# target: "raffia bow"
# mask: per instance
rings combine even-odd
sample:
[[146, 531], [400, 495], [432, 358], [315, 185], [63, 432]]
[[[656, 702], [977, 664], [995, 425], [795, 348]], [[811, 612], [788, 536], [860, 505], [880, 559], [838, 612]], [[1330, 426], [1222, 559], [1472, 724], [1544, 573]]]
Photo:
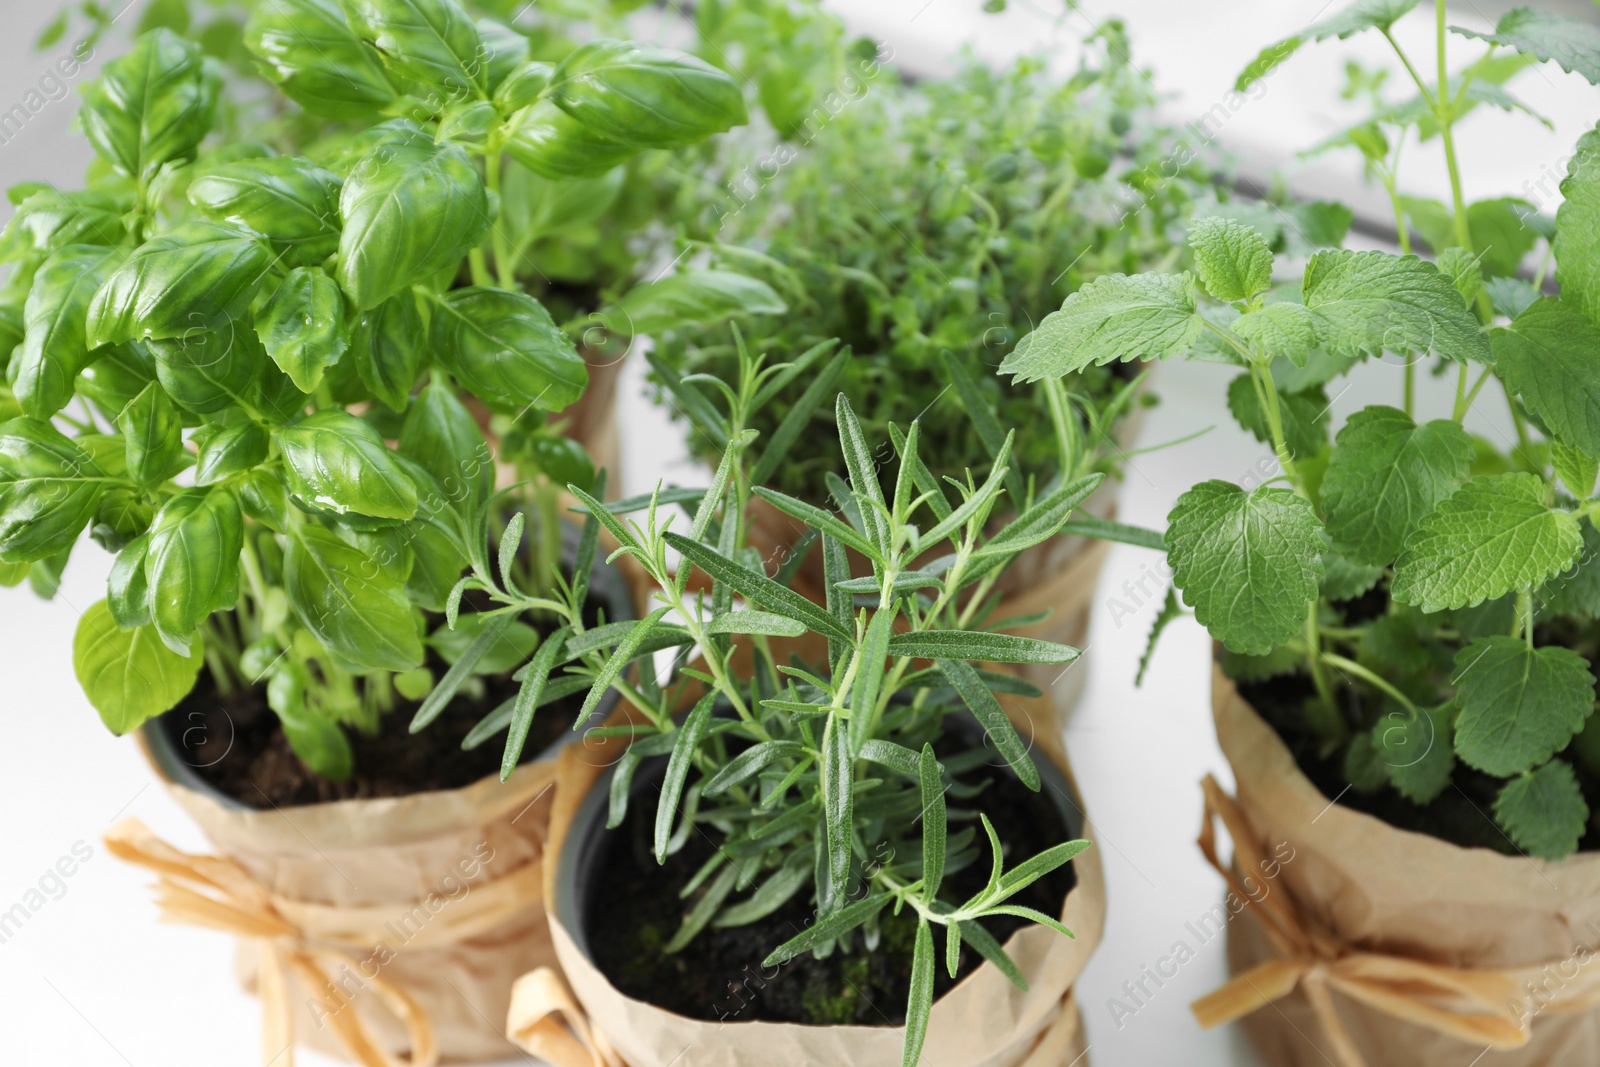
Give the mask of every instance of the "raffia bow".
[[[155, 895], [164, 920], [215, 929], [257, 942], [261, 951], [258, 991], [263, 1006], [262, 1063], [294, 1067], [294, 1013], [285, 979], [291, 973], [321, 1008], [321, 1016], [351, 1058], [364, 1067], [435, 1067], [440, 1054], [426, 1011], [405, 991], [379, 974], [361, 973], [364, 984], [409, 1033], [410, 1053], [404, 1058], [394, 1055], [378, 1040], [333, 978], [388, 937], [383, 925], [413, 905], [346, 907], [296, 901], [270, 893], [233, 859], [185, 853], [156, 837], [141, 821], [130, 817], [115, 825], [104, 838], [111, 854], [159, 874]], [[415, 947], [452, 943], [477, 936], [543, 900], [539, 864], [526, 864], [506, 876], [472, 886], [406, 943]]]
[[[1337, 1011], [1331, 993], [1335, 990], [1384, 1014], [1478, 1046], [1503, 1049], [1519, 1048], [1531, 1038], [1530, 988], [1545, 983], [1551, 968], [1567, 965], [1568, 960], [1509, 970], [1460, 968], [1382, 952], [1359, 949], [1322, 928], [1313, 918], [1300, 912], [1285, 890], [1264, 895], [1249, 891], [1238, 872], [1262, 869], [1265, 854], [1239, 804], [1209, 775], [1204, 779], [1205, 810], [1198, 844], [1208, 860], [1259, 921], [1281, 958], [1262, 962], [1190, 1006], [1204, 1029], [1237, 1020], [1301, 988], [1343, 1067], [1365, 1067], [1365, 1061]], [[1561, 976], [1561, 989], [1540, 1004], [1538, 1011], [1586, 1010], [1600, 1005], [1600, 955], [1590, 955], [1578, 964], [1572, 977]], [[1214, 823], [1219, 817], [1235, 843], [1232, 867], [1218, 859]]]

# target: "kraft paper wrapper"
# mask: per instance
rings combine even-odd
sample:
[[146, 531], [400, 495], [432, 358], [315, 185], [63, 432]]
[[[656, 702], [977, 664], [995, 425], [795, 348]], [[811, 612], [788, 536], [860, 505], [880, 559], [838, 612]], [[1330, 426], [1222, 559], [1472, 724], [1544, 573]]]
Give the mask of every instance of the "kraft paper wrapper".
[[[1087, 1067], [1084, 1037], [1072, 987], [1102, 935], [1106, 899], [1099, 849], [1094, 846], [1075, 859], [1077, 882], [1065, 901], [1060, 918], [1077, 936], [1072, 940], [1038, 926], [1018, 930], [1005, 945], [1030, 983], [1023, 993], [986, 962], [934, 1004], [920, 1065], [929, 1067]], [[555, 948], [569, 984], [592, 1027], [629, 1067], [817, 1067], [900, 1067], [904, 1031], [900, 1028], [863, 1026], [814, 1026], [765, 1022], [711, 1022], [686, 1018], [623, 995], [581, 954], [547, 902]], [[578, 746], [572, 746], [559, 759], [557, 798], [551, 816], [550, 852], [557, 856], [575, 810], [604, 768], [586, 763]], [[1001, 696], [1025, 737], [1032, 729], [1036, 747], [1072, 777], [1049, 714], [1040, 701]], [[545, 898], [554, 891], [554, 866], [545, 867]], [[514, 1010], [510, 1028], [514, 1036], [527, 1013]], [[576, 1067], [596, 1061], [574, 1056], [558, 1067]], [[1094, 840], [1093, 827], [1085, 817], [1083, 837]]]
[[[1344, 942], [1360, 948], [1462, 968], [1519, 968], [1549, 965], [1550, 991], [1562, 991], [1557, 968], [1600, 946], [1600, 855], [1586, 854], [1551, 862], [1457, 846], [1431, 836], [1400, 830], [1370, 816], [1330, 801], [1305, 776], [1277, 734], [1236, 691], [1219, 670], [1214, 670], [1213, 707], [1218, 738], [1236, 776], [1238, 803], [1264, 848], [1288, 840], [1296, 857], [1281, 867], [1278, 882], [1299, 910]], [[1368, 1067], [1552, 1067], [1600, 1063], [1600, 1010], [1543, 1012], [1533, 1017], [1531, 1040], [1521, 1048], [1490, 1051], [1368, 1007], [1334, 991], [1334, 1006]], [[1327, 1067], [1336, 1057], [1303, 991], [1297, 990], [1241, 1020], [1265, 1061], [1277, 1067]], [[1249, 907], [1229, 925], [1228, 956], [1234, 975], [1277, 956]]]
[[[493, 775], [461, 789], [259, 811], [227, 808], [209, 796], [169, 780], [166, 787], [221, 853], [242, 865], [268, 893], [301, 901], [352, 908], [425, 902], [431, 893], [447, 897], [456, 884], [481, 885], [543, 860], [556, 762], [544, 760], [520, 766], [505, 784]], [[517, 1055], [502, 1031], [513, 980], [528, 969], [554, 963], [550, 934], [537, 894], [500, 924], [472, 939], [434, 946], [391, 941], [395, 953], [378, 973], [417, 1002], [427, 1015], [443, 1060], [485, 1060]], [[402, 1022], [382, 1006], [372, 988], [356, 986], [358, 957], [350, 970], [351, 1001], [383, 1046], [394, 1052], [405, 1051], [410, 1041]], [[291, 974], [288, 998], [296, 1005], [295, 1032], [300, 1044], [334, 1055], [345, 1056], [324, 1019], [321, 1024]], [[255, 944], [239, 941], [236, 972], [245, 988], [255, 991], [259, 968]], [[489, 855], [472, 877], [462, 877], [460, 863]], [[446, 921], [451, 904], [447, 901], [430, 922]]]

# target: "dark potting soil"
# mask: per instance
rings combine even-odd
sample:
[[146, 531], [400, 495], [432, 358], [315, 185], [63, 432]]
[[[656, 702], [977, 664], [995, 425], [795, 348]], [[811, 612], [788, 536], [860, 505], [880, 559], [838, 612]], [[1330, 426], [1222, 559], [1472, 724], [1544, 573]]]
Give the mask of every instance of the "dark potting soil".
[[[597, 898], [588, 910], [587, 938], [596, 964], [622, 993], [685, 1016], [712, 1021], [769, 1021], [824, 1025], [904, 1025], [916, 921], [909, 907], [897, 917], [888, 909], [880, 913], [881, 941], [872, 952], [861, 951], [860, 930], [855, 931], [854, 952], [837, 951], [820, 961], [807, 952], [781, 967], [763, 969], [760, 964], [771, 951], [803, 930], [815, 917], [815, 905], [803, 891], [769, 917], [743, 927], [705, 929], [684, 950], [669, 956], [662, 951], [695, 899], [680, 900], [679, 891], [713, 852], [713, 842], [699, 834], [661, 867], [651, 854], [655, 805], [643, 794], [610, 839], [592, 885]], [[967, 777], [977, 783], [987, 774], [990, 786], [974, 800], [961, 802], [986, 813], [1000, 835], [1007, 868], [1069, 838], [1066, 826], [1047, 793], [1029, 792], [1007, 768], [983, 768]], [[1010, 900], [1057, 917], [1076, 879], [1070, 862], [1028, 887]], [[991, 863], [986, 844], [982, 846], [979, 860], [945, 879], [944, 900], [964, 900], [984, 888]], [[964, 942], [956, 980], [945, 970], [943, 931], [934, 931], [937, 954], [935, 997], [941, 996], [984, 960]], [[982, 923], [1002, 944], [1026, 921], [999, 916]]]
[[[226, 695], [219, 694], [209, 672], [203, 672], [197, 686], [171, 713], [170, 732], [186, 759], [210, 785], [250, 807], [264, 809], [461, 788], [499, 771], [503, 752], [503, 733], [467, 752], [460, 743], [480, 720], [520, 688], [508, 674], [484, 677], [483, 695], [477, 699], [460, 692], [443, 713], [419, 734], [409, 734], [409, 724], [420, 703], [398, 698], [395, 708], [382, 717], [376, 735], [345, 728], [354, 756], [354, 773], [344, 781], [326, 779], [307, 768], [291, 748], [275, 713], [268, 707], [264, 684]], [[582, 693], [538, 709], [520, 760], [529, 762], [570, 729], [582, 704]], [[448, 666], [434, 657], [428, 664], [440, 678]]]
[[[1511, 855], [1519, 853], [1496, 824], [1492, 812], [1502, 781], [1456, 761], [1450, 784], [1429, 804], [1415, 804], [1390, 787], [1366, 794], [1351, 788], [1343, 770], [1343, 749], [1326, 756], [1321, 753], [1316, 738], [1307, 727], [1303, 710], [1306, 700], [1315, 694], [1310, 678], [1297, 674], [1238, 684], [1239, 692], [1276, 731], [1294, 756], [1299, 767], [1324, 796], [1402, 830], [1426, 834], [1465, 848], [1480, 847]], [[1579, 845], [1580, 851], [1600, 849], [1600, 838], [1591, 825]], [[1351, 707], [1346, 721], [1358, 721]], [[1354, 692], [1348, 694], [1352, 701], [1359, 698]]]

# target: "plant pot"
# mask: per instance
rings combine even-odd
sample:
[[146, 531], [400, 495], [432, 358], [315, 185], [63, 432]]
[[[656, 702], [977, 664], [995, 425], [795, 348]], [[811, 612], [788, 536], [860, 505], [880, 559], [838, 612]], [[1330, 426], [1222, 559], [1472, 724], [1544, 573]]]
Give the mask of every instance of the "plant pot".
[[1208, 1026], [1238, 1016], [1265, 1061], [1283, 1067], [1421, 1067], [1475, 1063], [1487, 1067], [1537, 1067], [1600, 1062], [1600, 854], [1580, 854], [1553, 863], [1456, 845], [1432, 836], [1400, 829], [1331, 800], [1313, 785], [1275, 730], [1214, 670], [1213, 707], [1218, 737], [1238, 784], [1236, 800], [1207, 779], [1209, 813], [1201, 844], [1211, 852], [1211, 812], [1222, 815], [1234, 840], [1234, 889], [1262, 855], [1276, 859], [1269, 891], [1229, 923], [1228, 955], [1234, 982], [1194, 1006]]
[[[482, 1060], [515, 1055], [500, 1029], [515, 976], [554, 960], [541, 897], [542, 869], [557, 753], [575, 734], [568, 732], [501, 783], [496, 772], [461, 788], [256, 810], [214, 787], [187, 759], [181, 734], [191, 726], [169, 713], [140, 730], [141, 745], [170, 792], [214, 844], [221, 858], [182, 857], [135, 828], [119, 827], [108, 841], [119, 854], [168, 874], [162, 859], [196, 869], [204, 883], [213, 869], [225, 870], [223, 898], [288, 923], [292, 931], [273, 939], [241, 935], [235, 970], [244, 987], [263, 994], [268, 1044], [295, 1041], [365, 1063], [391, 1063], [361, 1054], [363, 1041], [393, 1055], [409, 1051], [414, 1063], [426, 1062], [430, 1041], [446, 1060]], [[611, 619], [631, 617], [627, 590], [614, 571], [599, 564], [591, 576], [591, 590]], [[182, 892], [197, 880], [179, 877], [177, 894], [163, 882], [163, 905], [172, 917], [184, 918]], [[321, 1000], [317, 990], [329, 980], [349, 1002]], [[426, 1021], [426, 1033], [414, 1032], [408, 1001]], [[221, 927], [246, 935], [251, 923]], [[576, 538], [565, 544], [570, 562]]]
[[[594, 888], [586, 883], [600, 855], [609, 775], [603, 763], [615, 762], [617, 751], [573, 746], [561, 754], [550, 846], [560, 859], [545, 870], [545, 900], [556, 952], [576, 1000], [570, 998], [549, 969], [530, 974], [517, 981], [507, 1031], [525, 1050], [560, 1067], [669, 1067], [691, 1046], [696, 1067], [731, 1067], [759, 1063], [767, 1067], [824, 1063], [838, 1067], [890, 1067], [901, 1063], [903, 1031], [900, 1027], [860, 1025], [823, 1026], [759, 1021], [709, 1021], [680, 1015], [621, 993], [594, 964], [586, 939], [583, 911]], [[1029, 991], [1018, 990], [990, 964], [983, 963], [934, 1003], [922, 1060], [923, 1067], [1041, 1067], [1084, 1063], [1085, 1038], [1072, 987], [1102, 933], [1105, 899], [1098, 849], [1090, 849], [1074, 861], [1075, 884], [1066, 897], [1060, 917], [1077, 935], [1074, 941], [1037, 926], [1017, 930], [1004, 945], [1029, 980]], [[1053, 733], [1041, 731], [1034, 740], [1048, 758], [1037, 761], [1049, 795], [1071, 834], [1094, 837], [1076, 798], [1076, 787]], [[1038, 702], [1007, 699], [1014, 717], [1024, 728], [1049, 716]]]
[[[1059, 535], [1022, 551], [1000, 576], [994, 589], [1002, 598], [991, 614], [993, 620], [1031, 615], [1049, 610], [1049, 617], [1031, 625], [1012, 628], [1006, 632], [1082, 647], [1087, 637], [1094, 594], [1110, 546], [1108, 542], [1074, 535]], [[748, 502], [748, 543], [759, 551], [770, 572], [780, 565], [809, 526], [755, 497]], [[1086, 661], [1068, 665], [1032, 664], [1008, 667], [1045, 692], [1058, 724], [1065, 724], [1085, 687], [1089, 670]], [[821, 553], [814, 548], [797, 571], [792, 586], [815, 600], [823, 600], [824, 580]], [[1074, 513], [1113, 521], [1120, 484], [1109, 478]], [[1136, 400], [1131, 412], [1116, 425], [1114, 450], [1119, 456], [1135, 446], [1145, 410]], [[870, 563], [852, 549], [847, 549], [853, 575], [871, 574]], [[992, 521], [996, 529], [1015, 516], [1009, 513]], [[928, 552], [927, 561], [943, 554], [942, 548]]]

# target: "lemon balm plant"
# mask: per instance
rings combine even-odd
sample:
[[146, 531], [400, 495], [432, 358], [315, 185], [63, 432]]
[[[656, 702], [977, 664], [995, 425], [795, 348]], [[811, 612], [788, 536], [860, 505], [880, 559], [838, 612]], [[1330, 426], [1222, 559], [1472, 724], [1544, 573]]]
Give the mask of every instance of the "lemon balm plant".
[[[1438, 5], [1437, 77], [1430, 81], [1400, 52], [1420, 96], [1380, 112], [1350, 136], [1389, 185], [1399, 141], [1409, 130], [1443, 140], [1453, 201], [1436, 260], [1381, 252], [1325, 251], [1312, 256], [1297, 284], [1276, 281], [1274, 256], [1258, 234], [1242, 224], [1211, 220], [1190, 231], [1195, 273], [1107, 276], [1071, 297], [1002, 368], [1025, 379], [1058, 375], [1090, 363], [1181, 356], [1203, 338], [1241, 368], [1227, 399], [1242, 425], [1274, 448], [1282, 474], [1252, 490], [1224, 481], [1204, 481], [1178, 499], [1165, 538], [1176, 583], [1196, 617], [1225, 648], [1221, 662], [1331, 793], [1399, 824], [1454, 841], [1560, 859], [1590, 840], [1597, 775], [1594, 676], [1597, 637], [1595, 489], [1600, 395], [1591, 357], [1600, 339], [1595, 211], [1600, 194], [1596, 133], [1585, 135], [1571, 157], [1556, 218], [1506, 227], [1502, 202], [1465, 203], [1454, 143], [1456, 122], [1478, 102], [1515, 106], [1495, 64], [1507, 55], [1515, 68], [1548, 59], [1600, 81], [1600, 54], [1591, 29], [1553, 16], [1519, 9], [1489, 35], [1448, 28], [1443, 3]], [[1330, 443], [1322, 384], [1357, 362], [1388, 353], [1407, 359], [1394, 403], [1358, 410]], [[1360, 3], [1263, 53], [1241, 80], [1259, 76], [1306, 40], [1388, 31], [1415, 3]], [[1504, 449], [1463, 429], [1467, 413], [1492, 399], [1507, 405], [1516, 436]], [[1413, 385], [1419, 368], [1430, 366], [1457, 382], [1454, 403], [1425, 413]], [[1447, 53], [1452, 34], [1489, 42], [1464, 67], [1452, 71]], [[1533, 284], [1513, 276], [1524, 255], [1549, 236]], [[1552, 257], [1559, 295], [1541, 295]]]
[[[526, 670], [522, 703], [528, 714], [553, 665], [579, 652], [606, 648], [579, 720], [613, 687], [632, 710], [633, 724], [591, 731], [590, 739], [623, 735], [631, 741], [609, 781], [607, 827], [642, 818], [654, 864], [672, 864], [662, 875], [641, 874], [637, 893], [679, 911], [653, 959], [666, 965], [717, 930], [761, 924], [770, 967], [803, 955], [874, 953], [891, 920], [904, 932], [895, 961], [907, 999], [904, 1063], [918, 1062], [941, 956], [953, 979], [965, 945], [1025, 987], [1025, 979], [983, 924], [1002, 917], [1062, 928], [1059, 896], [1042, 913], [1018, 895], [1078, 854], [1088, 842], [1051, 840], [1039, 854], [1019, 859], [1004, 847], [1026, 828], [990, 824], [979, 765], [998, 754], [1010, 780], [1037, 792], [1041, 773], [995, 693], [1038, 692], [1016, 678], [973, 666], [977, 663], [1069, 663], [1078, 653], [1070, 647], [981, 628], [960, 592], [993, 574], [1026, 548], [1054, 534], [1103, 477], [1095, 475], [1061, 486], [995, 532], [987, 522], [1005, 492], [1009, 441], [984, 476], [940, 484], [919, 457], [920, 425], [894, 432], [900, 462], [891, 486], [882, 483], [872, 446], [843, 394], [834, 404], [850, 492], [839, 515], [753, 482], [758, 434], [743, 422], [762, 391], [789, 368], [745, 357], [737, 383], [721, 387], [728, 406], [718, 425], [727, 444], [709, 489], [669, 493], [693, 518], [676, 530], [661, 492], [607, 506], [573, 486], [595, 522], [651, 577], [656, 606], [643, 618], [568, 638], [565, 655], [547, 643]], [[744, 545], [745, 509], [757, 497], [807, 523], [830, 580], [824, 604], [796, 592]], [[606, 926], [629, 926], [618, 950], [636, 965], [649, 935], [632, 933], [648, 905], [619, 906], [620, 879], [605, 874]], [[658, 793], [637, 776], [652, 756], [667, 758]], [[797, 937], [782, 909], [798, 903], [817, 920]], [[679, 649], [667, 677], [659, 678], [649, 655]], [[679, 983], [664, 981], [640, 995], [664, 1004]], [[850, 573], [846, 546], [870, 560], [870, 573]], [[955, 731], [951, 716], [974, 717], [982, 732]], [[937, 545], [944, 553], [932, 564], [911, 564]], [[647, 795], [654, 810], [630, 816]]]
[[[58, 571], [84, 530], [116, 555], [107, 598], [84, 614], [74, 646], [78, 676], [107, 725], [120, 734], [179, 702], [205, 665], [222, 691], [261, 682], [298, 756], [327, 778], [350, 774], [350, 747], [339, 724], [371, 725], [401, 695], [418, 699], [433, 685], [425, 651], [461, 647], [427, 622], [423, 609], [442, 610], [465, 567], [484, 568], [494, 463], [460, 395], [506, 410], [560, 411], [583, 393], [587, 372], [572, 343], [535, 298], [493, 282], [508, 269], [497, 187], [506, 155], [565, 170], [700, 140], [745, 118], [737, 85], [695, 59], [614, 40], [591, 41], [558, 65], [530, 62], [520, 33], [485, 34], [453, 0], [334, 3], [282, 0], [252, 25], [248, 44], [287, 98], [344, 124], [301, 156], [278, 156], [256, 141], [209, 139], [223, 82], [216, 62], [167, 29], [146, 32], [87, 89], [80, 123], [97, 156], [83, 191], [21, 186], [2, 247], [11, 271], [1, 316], [11, 340], [0, 427], [0, 564], [13, 584], [29, 571]], [[524, 580], [544, 583], [556, 560], [537, 559]]]

